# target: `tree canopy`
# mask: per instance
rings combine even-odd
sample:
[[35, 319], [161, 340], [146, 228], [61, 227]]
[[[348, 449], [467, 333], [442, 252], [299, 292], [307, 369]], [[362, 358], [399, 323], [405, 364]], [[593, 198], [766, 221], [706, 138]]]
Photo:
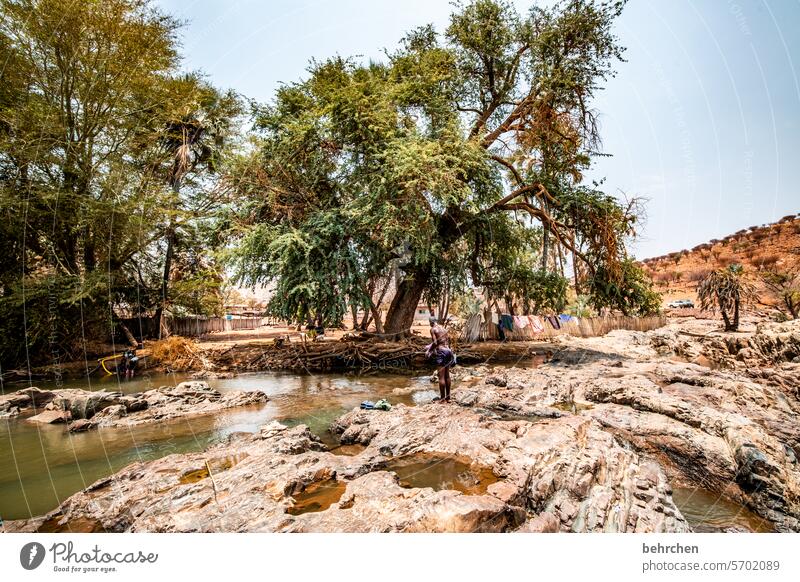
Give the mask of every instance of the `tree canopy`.
[[[283, 315], [312, 313], [333, 323], [350, 302], [365, 305], [369, 280], [385, 275], [391, 264], [399, 266], [400, 273], [385, 325], [388, 332], [401, 332], [409, 327], [420, 298], [444, 285], [486, 287], [490, 295], [523, 297], [522, 282], [548, 276], [557, 262], [573, 261], [587, 284], [624, 287], [638, 277], [626, 254], [625, 239], [632, 234], [638, 216], [611, 196], [581, 182], [599, 146], [599, 134], [592, 99], [624, 53], [611, 29], [624, 3], [569, 0], [522, 15], [504, 1], [476, 0], [458, 5], [447, 29], [439, 33], [430, 25], [411, 31], [383, 61], [363, 63], [340, 56], [312, 63], [306, 79], [281, 87], [272, 103], [256, 109], [256, 125], [262, 143], [248, 165], [249, 177], [240, 181], [241, 193], [249, 202], [240, 209], [232, 233], [238, 240], [237, 275], [246, 284], [277, 282], [278, 290], [270, 308]], [[633, 293], [613, 306], [635, 303], [641, 295]], [[628, 307], [631, 311], [652, 309], [641, 304]]]
[[[203, 182], [219, 161], [213, 147], [219, 148], [239, 107], [236, 96], [218, 91], [197, 74], [181, 74], [176, 35], [179, 23], [144, 0], [115, 0], [65, 3], [52, 0], [0, 0], [0, 110], [0, 236], [5, 254], [0, 275], [0, 362], [54, 362], [81, 354], [87, 341], [108, 336], [120, 312], [137, 315], [165, 302], [166, 289], [163, 280], [165, 250], [171, 248], [181, 268], [180, 300], [192, 309], [215, 308], [205, 295], [218, 293], [221, 272], [211, 255], [198, 249], [209, 246], [205, 228], [210, 190]], [[184, 190], [174, 188], [178, 178], [184, 182]]]
[[[598, 0], [566, 0], [521, 14], [503, 0], [475, 0], [459, 3], [444, 31], [427, 25], [411, 31], [381, 60], [367, 61], [339, 56], [312, 62], [303, 79], [279, 87], [272, 102], [252, 105], [252, 132], [244, 128], [242, 98], [211, 85], [200, 73], [182, 70], [177, 37], [180, 23], [145, 0], [64, 3], [53, 0], [0, 0], [0, 213], [0, 245], [5, 257], [0, 272], [0, 361], [3, 366], [57, 362], [80, 355], [94, 339], [106, 339], [126, 317], [154, 317], [160, 334], [169, 332], [167, 315], [220, 314], [229, 273], [240, 283], [269, 286], [275, 293], [267, 308], [278, 317], [330, 326], [363, 309], [362, 327], [374, 320], [377, 331], [398, 334], [408, 329], [420, 300], [447, 310], [451, 299], [475, 298], [476, 288], [489, 303], [502, 302], [511, 312], [562, 311], [568, 299], [570, 273], [576, 294], [588, 299], [596, 309], [619, 309], [626, 313], [648, 313], [659, 307], [648, 280], [628, 255], [625, 243], [635, 234], [640, 214], [635, 203], [623, 203], [583, 177], [601, 147], [593, 98], [624, 55], [612, 27], [624, 3]], [[391, 301], [385, 323], [379, 308], [384, 298]]]

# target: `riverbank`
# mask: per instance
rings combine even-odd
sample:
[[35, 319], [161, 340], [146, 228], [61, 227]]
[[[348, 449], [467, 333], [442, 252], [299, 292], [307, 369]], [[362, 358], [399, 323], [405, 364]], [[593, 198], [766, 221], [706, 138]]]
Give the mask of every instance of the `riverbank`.
[[[7, 523], [8, 530], [193, 531], [800, 531], [800, 432], [796, 377], [800, 323], [760, 324], [738, 334], [723, 334], [711, 321], [675, 321], [665, 328], [649, 332], [615, 331], [601, 338], [564, 338], [540, 367], [483, 365], [459, 370], [451, 404], [396, 405], [390, 412], [354, 410], [332, 420], [328, 434], [274, 422], [263, 426], [257, 434], [231, 434], [228, 441], [204, 451], [134, 464], [70, 497], [57, 509], [35, 519]], [[697, 516], [714, 513], [717, 507], [736, 508], [741, 520], [708, 528]], [[693, 503], [693, 490], [702, 499], [716, 500], [700, 510]], [[436, 478], [415, 479], [417, 473]]]
[[[337, 372], [384, 372], [433, 369], [424, 349], [429, 342], [429, 325], [416, 322], [409, 331], [400, 338], [338, 329], [328, 331], [324, 337], [313, 340], [291, 328], [270, 325], [248, 330], [209, 333], [198, 338], [175, 336], [159, 341], [148, 340], [138, 352], [139, 360], [137, 373], [147, 370], [158, 373], [192, 372], [199, 378], [263, 371], [291, 371], [296, 373]], [[531, 328], [507, 334], [512, 340], [487, 339], [465, 344], [456, 333], [451, 334], [451, 342], [462, 364], [498, 363], [513, 364], [529, 359], [544, 359], [553, 353], [553, 346], [563, 345], [565, 338], [598, 336], [614, 329], [651, 330], [666, 325], [666, 316], [640, 318], [617, 316], [600, 318], [585, 318], [566, 323], [558, 330], [549, 327], [539, 334], [531, 334]], [[93, 366], [87, 363], [96, 355], [87, 354], [87, 360], [37, 368], [30, 371], [13, 370], [6, 373], [3, 381], [10, 386], [15, 383], [103, 375], [105, 371], [101, 365]], [[106, 357], [120, 347], [107, 346]]]
[[80, 432], [100, 427], [107, 428], [128, 428], [182, 418], [218, 414], [228, 409], [263, 404], [268, 401], [267, 394], [258, 390], [221, 393], [202, 381], [186, 381], [173, 386], [165, 386], [140, 393], [126, 394], [115, 392], [68, 389], [43, 390], [33, 387], [0, 396], [0, 417], [11, 417], [22, 416], [26, 422], [44, 424], [65, 424], [69, 432]]

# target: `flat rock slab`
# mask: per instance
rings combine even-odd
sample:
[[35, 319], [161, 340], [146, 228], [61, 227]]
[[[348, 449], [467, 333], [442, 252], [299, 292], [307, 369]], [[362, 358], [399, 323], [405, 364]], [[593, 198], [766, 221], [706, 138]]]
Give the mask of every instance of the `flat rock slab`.
[[263, 404], [269, 400], [264, 391], [234, 391], [222, 393], [209, 387], [204, 381], [189, 381], [173, 386], [166, 386], [136, 394], [126, 395], [120, 392], [90, 391], [75, 389], [65, 389], [46, 392], [31, 388], [3, 396], [0, 402], [0, 412], [5, 409], [8, 415], [42, 406], [44, 410], [26, 419], [30, 422], [43, 423], [69, 423], [70, 432], [79, 432], [101, 427], [130, 427], [178, 418], [214, 414], [231, 408]]

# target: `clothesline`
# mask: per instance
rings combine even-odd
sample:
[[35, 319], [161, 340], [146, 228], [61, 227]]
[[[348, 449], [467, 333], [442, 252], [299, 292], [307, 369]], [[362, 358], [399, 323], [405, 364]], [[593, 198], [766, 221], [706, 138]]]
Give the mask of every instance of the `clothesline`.
[[537, 315], [513, 316], [509, 314], [484, 312], [468, 317], [461, 334], [461, 340], [469, 342], [481, 339], [520, 340], [539, 340], [559, 335], [569, 335], [583, 337], [592, 337], [606, 334], [615, 329], [626, 329], [640, 331], [647, 331], [661, 327], [666, 324], [666, 318], [662, 316], [637, 317], [620, 315], [608, 315], [597, 317], [577, 317], [565, 314], [545, 316]]
[[523, 330], [530, 326], [531, 330], [534, 334], [544, 332], [547, 326], [558, 331], [562, 325], [570, 322], [579, 323], [579, 318], [565, 314], [545, 316], [500, 314], [493, 312], [491, 316], [493, 324], [497, 325], [499, 330], [512, 332], [516, 329]]

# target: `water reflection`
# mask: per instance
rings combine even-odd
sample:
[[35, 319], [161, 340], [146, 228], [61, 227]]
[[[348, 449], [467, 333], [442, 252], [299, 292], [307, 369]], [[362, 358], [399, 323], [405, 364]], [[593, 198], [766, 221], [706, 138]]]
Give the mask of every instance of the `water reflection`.
[[[283, 373], [259, 373], [243, 375], [228, 379], [207, 379], [212, 387], [223, 392], [233, 390], [264, 390], [271, 399], [266, 405], [232, 410], [218, 415], [179, 419], [131, 428], [114, 429], [110, 428], [74, 434], [68, 433], [63, 425], [35, 425], [20, 418], [0, 419], [0, 518], [8, 520], [40, 515], [52, 509], [71, 494], [133, 462], [150, 460], [171, 454], [203, 450], [210, 445], [224, 441], [233, 432], [256, 432], [261, 425], [276, 419], [291, 425], [306, 424], [331, 447], [339, 444], [327, 429], [332, 421], [364, 400], [388, 399], [392, 403], [416, 404], [430, 401], [435, 394], [426, 376], [386, 375], [382, 376], [328, 375], [301, 376]], [[185, 374], [149, 374], [127, 381], [112, 377], [102, 380], [64, 382], [61, 387], [116, 391], [130, 394], [166, 385], [175, 385], [190, 378]], [[36, 383], [41, 389], [56, 388], [53, 383]], [[6, 386], [7, 392], [23, 388]]]

